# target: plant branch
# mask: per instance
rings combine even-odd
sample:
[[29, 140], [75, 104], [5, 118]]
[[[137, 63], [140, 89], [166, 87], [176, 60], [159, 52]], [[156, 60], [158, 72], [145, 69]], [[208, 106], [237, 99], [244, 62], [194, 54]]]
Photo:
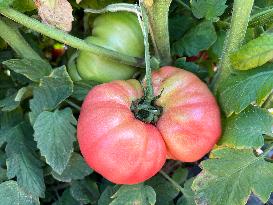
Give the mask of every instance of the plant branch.
[[82, 108], [70, 100], [66, 99], [65, 102], [70, 105], [70, 106], [74, 108], [78, 111], [82, 110], [80, 109]]
[[142, 21], [139, 19], [143, 33], [145, 50], [145, 59], [146, 69], [146, 73], [145, 77], [146, 81], [145, 93], [148, 101], [151, 102], [154, 98], [154, 93], [153, 88], [151, 75], [152, 75], [150, 64], [150, 59], [149, 44], [149, 40], [148, 33], [149, 35], [148, 22], [148, 17], [146, 12], [147, 12], [141, 2], [140, 4], [142, 19]]
[[52, 26], [44, 24], [35, 19], [29, 17], [13, 9], [9, 9], [5, 8], [6, 9], [0, 9], [0, 13], [8, 18], [33, 30], [51, 38], [70, 46], [81, 50], [85, 50], [105, 57], [107, 59], [114, 60], [119, 62], [125, 64], [137, 67], [144, 67], [144, 59], [139, 58], [126, 55], [95, 45], [96, 44], [87, 43], [83, 40], [76, 37], [70, 35], [65, 32], [55, 28]]
[[224, 46], [221, 58], [218, 69], [218, 72], [216, 76], [216, 80], [214, 88], [215, 93], [217, 93], [220, 84], [228, 77], [232, 70], [230, 62], [230, 54], [237, 50], [241, 45], [244, 39], [248, 24], [250, 18], [250, 14], [253, 6], [254, 0], [235, 0], [234, 2], [233, 9], [233, 13], [230, 26], [230, 29], [225, 40]]
[[185, 3], [181, 0], [176, 0], [177, 4], [178, 3], [186, 9], [186, 10], [191, 11], [192, 11], [190, 7]]
[[165, 171], [160, 170], [160, 174], [166, 178], [177, 190], [184, 194], [184, 188], [183, 188], [176, 182], [168, 175], [164, 172]]
[[16, 28], [12, 28], [11, 26], [6, 23], [5, 23], [3, 18], [0, 18], [0, 37], [12, 47], [12, 48], [20, 57], [25, 58], [39, 60], [43, 60], [29, 45], [25, 40], [18, 30]]
[[99, 13], [97, 14], [109, 12], [125, 11], [137, 14], [138, 15], [140, 15], [140, 11], [141, 13], [139, 6], [133, 4], [123, 3], [114, 3], [116, 4], [111, 4], [101, 9], [92, 9], [90, 8], [83, 10], [87, 13]]
[[156, 57], [160, 59], [161, 66], [162, 65], [170, 65], [172, 61], [170, 51], [169, 35], [168, 22], [168, 17], [169, 7], [171, 3], [171, 0], [155, 0], [157, 1], [149, 0], [143, 0], [144, 6], [146, 8], [148, 16], [150, 28], [150, 32], [152, 39], [153, 45], [155, 49]]

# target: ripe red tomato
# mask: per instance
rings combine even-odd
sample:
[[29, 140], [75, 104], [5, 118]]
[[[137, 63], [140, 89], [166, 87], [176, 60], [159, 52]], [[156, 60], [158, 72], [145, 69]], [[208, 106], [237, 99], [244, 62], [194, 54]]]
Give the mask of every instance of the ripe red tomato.
[[156, 125], [148, 124], [136, 119], [130, 108], [132, 101], [141, 98], [143, 94], [142, 88], [139, 82], [135, 80], [121, 81], [115, 81], [96, 86], [88, 94], [82, 106], [77, 129], [77, 135], [81, 151], [89, 166], [109, 180], [118, 184], [133, 184], [143, 182], [157, 173], [162, 167], [168, 154], [171, 158], [187, 162], [192, 162], [201, 158], [213, 148], [221, 133], [220, 114], [218, 106], [213, 96], [205, 84], [190, 72], [173, 67], [164, 67], [152, 74], [152, 80], [156, 96], [161, 93], [160, 97], [156, 102], [157, 105], [162, 106], [163, 112]]

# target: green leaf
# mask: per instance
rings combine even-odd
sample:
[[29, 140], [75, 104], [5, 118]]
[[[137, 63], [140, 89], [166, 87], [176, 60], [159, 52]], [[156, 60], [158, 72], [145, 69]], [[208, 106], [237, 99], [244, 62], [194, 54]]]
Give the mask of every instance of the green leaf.
[[0, 183], [4, 182], [4, 181], [8, 180], [7, 175], [7, 170], [2, 168], [1, 166], [0, 169]]
[[273, 88], [273, 72], [272, 65], [268, 64], [268, 65], [261, 68], [246, 72], [238, 72], [233, 74], [229, 76], [225, 83], [220, 86], [219, 99], [222, 108], [228, 117], [234, 112], [239, 113], [252, 103], [256, 102], [258, 105], [262, 104], [268, 95], [269, 95]]
[[167, 205], [165, 204], [171, 201], [178, 195], [179, 191], [168, 181], [160, 175], [156, 175], [156, 176], [145, 182], [145, 184], [151, 186], [154, 190], [156, 193], [156, 204], [159, 205]]
[[179, 167], [181, 168], [176, 169], [173, 174], [172, 177], [172, 179], [178, 183], [179, 184], [183, 184], [186, 180], [188, 176], [189, 172], [189, 170], [185, 168]]
[[119, 186], [118, 185], [116, 186], [108, 186], [103, 192], [100, 196], [99, 200], [98, 201], [98, 205], [109, 205], [111, 203], [113, 199], [111, 198], [118, 189]]
[[145, 185], [144, 186], [142, 182], [141, 184], [131, 185], [125, 185], [121, 186], [117, 192], [111, 197], [115, 199], [109, 204], [112, 205], [125, 205], [123, 204], [132, 205], [138, 204], [145, 205], [154, 205], [156, 202], [156, 193], [152, 187]]
[[75, 199], [81, 203], [82, 204], [86, 204], [90, 203], [92, 204], [96, 203], [99, 197], [99, 191], [96, 183], [95, 182], [88, 179], [84, 179], [86, 180], [82, 180], [72, 181], [70, 189], [70, 192], [74, 199]]
[[[8, 75], [5, 75], [7, 74], [3, 72], [3, 69], [0, 69], [0, 99], [4, 98], [5, 96], [6, 98], [7, 92], [7, 91], [15, 86], [14, 83]], [[0, 52], [0, 64], [1, 62], [1, 53], [3, 52]]]
[[193, 0], [191, 1], [192, 11], [194, 16], [199, 19], [204, 18], [208, 19], [206, 20], [218, 21], [219, 19], [218, 17], [222, 15], [227, 7], [226, 2], [226, 0]]
[[0, 147], [6, 140], [6, 135], [12, 130], [11, 128], [15, 126], [21, 122], [23, 121], [23, 114], [21, 109], [19, 108], [17, 108], [17, 109], [10, 112], [0, 112], [0, 128], [1, 126], [0, 133]]
[[0, 200], [1, 198], [0, 204], [3, 205], [38, 205], [40, 204], [38, 198], [32, 196], [22, 190], [15, 181], [10, 180], [0, 184]]
[[7, 175], [9, 179], [13, 179], [16, 175], [18, 184], [21, 187], [27, 192], [39, 197], [44, 197], [45, 186], [44, 181], [43, 175], [42, 164], [35, 156], [35, 144], [32, 138], [32, 130], [31, 126], [26, 123], [22, 123], [17, 126], [11, 129], [7, 138], [6, 155], [7, 153]]
[[83, 101], [89, 91], [95, 86], [99, 84], [100, 83], [98, 83], [94, 81], [77, 81], [73, 83], [75, 84], [74, 85], [72, 97], [73, 97], [80, 101]]
[[192, 179], [187, 180], [184, 185], [183, 192], [183, 196], [179, 198], [178, 203], [177, 201], [177, 205], [196, 205], [195, 201], [194, 200], [194, 193], [192, 189], [191, 188], [194, 178], [190, 178]]
[[181, 14], [173, 16], [169, 16], [169, 30], [171, 43], [172, 42], [179, 40], [191, 27], [197, 23], [197, 21], [194, 17], [190, 16], [181, 16]]
[[3, 64], [7, 66], [10, 70], [12, 70], [17, 73], [19, 73], [23, 75], [33, 81], [38, 82], [42, 77], [47, 76], [49, 75], [52, 70], [51, 65], [43, 61], [32, 59], [9, 59], [11, 60], [4, 61]]
[[72, 197], [70, 192], [68, 188], [67, 190], [65, 190], [59, 200], [53, 203], [52, 205], [79, 205], [81, 204]]
[[23, 12], [35, 10], [36, 8], [35, 4], [33, 0], [13, 0], [13, 2], [12, 7], [17, 10]]
[[76, 130], [74, 126], [77, 122], [72, 113], [71, 109], [67, 108], [63, 110], [56, 110], [53, 112], [43, 111], [38, 117], [34, 125], [34, 138], [37, 142], [37, 145], [41, 152], [41, 155], [45, 157], [47, 163], [51, 166], [53, 170], [59, 174], [62, 174], [66, 167], [73, 151], [73, 143], [75, 140], [75, 136]]
[[11, 111], [17, 108], [20, 104], [20, 102], [31, 95], [32, 91], [31, 87], [22, 87], [16, 92], [1, 100], [0, 101], [0, 108], [2, 108], [2, 111]]
[[0, 0], [0, 8], [6, 8], [10, 6], [12, 4], [14, 0]]
[[225, 31], [222, 30], [218, 31], [217, 35], [217, 39], [215, 43], [211, 46], [211, 50], [216, 57], [217, 59], [221, 58], [222, 53], [224, 44], [224, 40], [225, 40], [227, 34], [226, 31]]
[[250, 106], [250, 107], [246, 109], [238, 115], [234, 115], [227, 119], [223, 131], [223, 135], [219, 143], [221, 145], [226, 145], [239, 148], [258, 148], [264, 146], [264, 141], [263, 134], [273, 135], [272, 134], [271, 128], [273, 124], [273, 116], [265, 109]]
[[17, 92], [14, 93], [1, 100], [0, 101], [0, 107], [2, 111], [11, 111], [17, 108], [20, 104], [20, 102], [16, 101], [15, 102], [15, 98], [17, 94]]
[[60, 181], [66, 182], [70, 182], [73, 180], [83, 179], [86, 176], [92, 173], [92, 169], [86, 164], [83, 158], [79, 154], [75, 153], [73, 153], [67, 165], [65, 170], [63, 171], [61, 175], [57, 173], [54, 171], [52, 171], [52, 174], [54, 178]]
[[234, 68], [240, 70], [248, 70], [263, 65], [273, 58], [273, 34], [265, 34], [253, 40], [252, 40], [243, 46], [237, 51], [230, 55], [231, 62]]
[[4, 151], [0, 150], [0, 167], [6, 166], [6, 155]]
[[22, 120], [23, 122], [23, 111], [19, 108], [16, 109], [10, 112], [0, 112], [0, 122], [1, 130], [8, 130], [13, 127], [20, 123]]
[[273, 164], [264, 160], [264, 156], [262, 155], [258, 157], [254, 154], [252, 149], [239, 150], [235, 149], [221, 149], [212, 151], [213, 158], [202, 162], [201, 166], [203, 170], [194, 181], [192, 187], [196, 194], [196, 200], [197, 204], [222, 205], [232, 204], [241, 205], [245, 205], [249, 196], [252, 192], [257, 196], [265, 203], [268, 199], [273, 189], [273, 168]]
[[217, 39], [217, 35], [214, 27], [211, 21], [205, 21], [200, 23], [187, 32], [181, 39], [174, 43], [174, 49], [176, 53], [182, 56], [185, 55], [189, 56], [193, 56], [197, 55], [200, 51], [208, 49]]
[[208, 77], [208, 71], [207, 69], [200, 66], [194, 63], [190, 62], [186, 62], [183, 58], [180, 58], [176, 60], [175, 65], [175, 66], [183, 69], [193, 73], [199, 77], [200, 79], [204, 79], [204, 78]]
[[34, 96], [32, 100], [30, 100], [30, 107], [32, 112], [30, 114], [30, 120], [33, 125], [35, 121], [38, 116], [41, 112], [55, 109], [58, 105], [71, 95], [73, 91], [73, 83], [70, 78], [64, 66], [53, 70], [53, 72], [48, 76], [42, 78], [39, 87], [34, 88], [33, 95]]

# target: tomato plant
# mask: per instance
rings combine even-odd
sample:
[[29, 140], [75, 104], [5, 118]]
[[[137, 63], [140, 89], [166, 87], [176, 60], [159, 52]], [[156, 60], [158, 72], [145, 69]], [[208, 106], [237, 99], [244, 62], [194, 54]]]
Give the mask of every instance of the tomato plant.
[[9, 205], [129, 205], [133, 204], [152, 205], [272, 205], [273, 195], [273, 136], [272, 132], [273, 118], [273, 37], [272, 32], [273, 0], [267, 0], [112, 0], [1, 0], [0, 5], [0, 198], [0, 204]]
[[[92, 32], [92, 36], [85, 38], [86, 42], [91, 43], [125, 54], [136, 57], [143, 57], [144, 53], [143, 37], [142, 32], [140, 27], [136, 16], [132, 14], [124, 12], [117, 13], [109, 13], [101, 15], [95, 19], [93, 28]], [[114, 62], [113, 61], [97, 55], [84, 51], [80, 51], [77, 60], [77, 70], [82, 79], [87, 80], [94, 80], [100, 82], [108, 82], [112, 80], [121, 79], [128, 79], [138, 70], [134, 67], [120, 63]]]

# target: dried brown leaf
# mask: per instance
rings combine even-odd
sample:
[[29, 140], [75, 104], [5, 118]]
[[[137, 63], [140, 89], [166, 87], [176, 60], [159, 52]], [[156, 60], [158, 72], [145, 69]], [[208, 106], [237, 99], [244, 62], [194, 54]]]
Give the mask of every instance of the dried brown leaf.
[[72, 13], [72, 7], [68, 1], [66, 0], [36, 0], [35, 3], [38, 9], [38, 13], [44, 23], [46, 23], [68, 32], [71, 31], [72, 27], [73, 16]]

